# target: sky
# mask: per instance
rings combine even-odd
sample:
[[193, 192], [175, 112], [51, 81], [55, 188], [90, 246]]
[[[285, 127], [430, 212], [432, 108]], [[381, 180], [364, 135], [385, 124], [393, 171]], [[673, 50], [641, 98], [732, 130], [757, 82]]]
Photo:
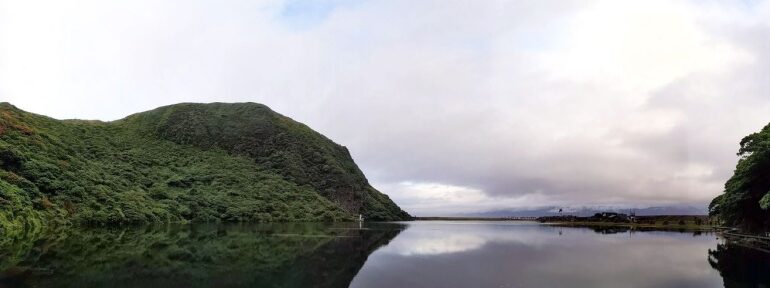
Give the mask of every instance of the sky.
[[424, 216], [557, 206], [571, 207], [586, 206], [637, 207], [683, 205], [703, 207], [722, 191], [735, 166], [740, 139], [770, 123], [770, 4], [766, 1], [550, 1], [373, 0], [283, 1], [155, 1], [76, 1], [0, 0], [0, 99], [28, 111], [57, 118], [115, 120], [137, 112], [180, 102], [258, 102], [307, 125], [348, 148], [374, 187], [387, 194], [412, 215]]

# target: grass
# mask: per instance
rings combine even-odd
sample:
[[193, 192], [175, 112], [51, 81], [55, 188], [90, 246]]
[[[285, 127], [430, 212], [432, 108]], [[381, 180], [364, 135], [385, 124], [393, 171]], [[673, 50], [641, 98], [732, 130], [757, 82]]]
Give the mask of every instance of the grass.
[[671, 215], [661, 215], [659, 216], [641, 216], [637, 217], [636, 222], [620, 221], [611, 221], [599, 219], [592, 219], [588, 217], [581, 217], [574, 221], [562, 220], [555, 216], [552, 221], [548, 219], [540, 220], [544, 223], [563, 226], [590, 227], [602, 226], [605, 227], [624, 227], [644, 229], [669, 230], [687, 230], [691, 231], [698, 230], [704, 231], [709, 230], [713, 230], [717, 228], [716, 224], [709, 221], [709, 216]]

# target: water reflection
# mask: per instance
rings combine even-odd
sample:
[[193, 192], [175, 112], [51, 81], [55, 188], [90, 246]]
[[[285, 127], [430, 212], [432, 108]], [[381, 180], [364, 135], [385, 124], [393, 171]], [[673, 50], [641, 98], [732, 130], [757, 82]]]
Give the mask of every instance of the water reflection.
[[262, 224], [258, 225], [187, 225], [110, 230], [90, 229], [58, 233], [35, 239], [21, 239], [1, 248], [0, 287], [247, 287], [346, 287], [372, 251], [387, 243], [403, 229], [403, 225], [372, 226], [367, 229], [358, 229], [358, 224]]
[[708, 232], [647, 231], [608, 227], [577, 228], [513, 222], [451, 222], [431, 221], [402, 223], [327, 224], [189, 225], [116, 229], [81, 229], [44, 235], [30, 235], [22, 239], [0, 239], [0, 287], [349, 287], [668, 287], [770, 287], [770, 255], [723, 240]]
[[351, 287], [722, 287], [721, 277], [704, 258], [708, 250], [717, 244], [715, 235], [656, 231], [636, 232], [623, 228], [611, 228], [607, 227], [587, 228], [546, 226], [532, 223], [488, 222], [415, 222], [388, 245], [374, 252], [351, 284]]
[[767, 252], [759, 251], [754, 248], [743, 246], [739, 243], [727, 241], [717, 245], [716, 249], [708, 251], [708, 260], [710, 264], [714, 269], [718, 270], [724, 281], [724, 287], [770, 287], [770, 256]]

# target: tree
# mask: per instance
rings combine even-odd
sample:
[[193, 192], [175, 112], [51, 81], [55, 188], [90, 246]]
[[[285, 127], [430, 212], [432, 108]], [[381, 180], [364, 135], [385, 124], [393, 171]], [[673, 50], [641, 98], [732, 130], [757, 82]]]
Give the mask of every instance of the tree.
[[748, 230], [765, 230], [770, 228], [770, 192], [770, 123], [759, 132], [748, 135], [740, 141], [740, 148], [737, 154], [740, 158], [736, 166], [733, 176], [726, 182], [724, 193], [713, 200], [709, 206], [710, 215], [719, 217], [725, 225], [741, 227]]

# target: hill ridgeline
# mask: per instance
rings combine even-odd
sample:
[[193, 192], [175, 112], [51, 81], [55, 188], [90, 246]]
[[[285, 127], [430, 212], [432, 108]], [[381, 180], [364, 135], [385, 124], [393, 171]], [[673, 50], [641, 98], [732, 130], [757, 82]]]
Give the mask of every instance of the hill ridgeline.
[[260, 104], [246, 103], [178, 104], [136, 114], [111, 122], [72, 120], [57, 120], [23, 111], [7, 103], [0, 103], [0, 234], [39, 228], [51, 224], [94, 224], [98, 225], [162, 222], [252, 221], [347, 221], [360, 214], [369, 220], [405, 220], [411, 217], [386, 196], [372, 187], [352, 159], [348, 150], [309, 128]]

